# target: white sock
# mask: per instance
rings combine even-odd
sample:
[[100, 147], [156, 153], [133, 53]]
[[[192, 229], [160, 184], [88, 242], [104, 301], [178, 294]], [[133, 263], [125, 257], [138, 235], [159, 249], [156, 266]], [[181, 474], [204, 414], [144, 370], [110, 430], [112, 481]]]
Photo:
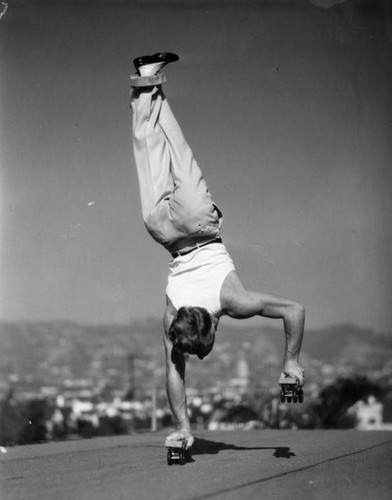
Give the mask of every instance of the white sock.
[[141, 76], [151, 76], [156, 75], [159, 71], [165, 64], [166, 63], [160, 62], [156, 63], [154, 63], [143, 65], [138, 68], [138, 70]]

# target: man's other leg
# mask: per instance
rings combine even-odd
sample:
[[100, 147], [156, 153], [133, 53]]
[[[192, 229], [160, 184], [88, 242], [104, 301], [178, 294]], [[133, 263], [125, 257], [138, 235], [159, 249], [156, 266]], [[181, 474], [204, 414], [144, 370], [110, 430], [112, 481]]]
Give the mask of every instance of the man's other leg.
[[187, 222], [193, 230], [198, 226], [218, 225], [219, 218], [205, 180], [200, 169], [166, 98], [163, 98], [159, 117], [159, 124], [165, 136], [167, 148], [170, 152], [170, 162], [171, 173], [175, 187], [173, 193], [170, 203], [173, 217], [178, 223]]

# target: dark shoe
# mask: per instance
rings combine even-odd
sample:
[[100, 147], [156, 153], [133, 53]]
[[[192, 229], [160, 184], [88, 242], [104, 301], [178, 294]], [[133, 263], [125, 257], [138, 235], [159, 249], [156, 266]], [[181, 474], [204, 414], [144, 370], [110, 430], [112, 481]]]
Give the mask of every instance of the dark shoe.
[[169, 63], [174, 62], [179, 60], [179, 56], [173, 53], [168, 52], [164, 53], [157, 53], [153, 55], [149, 56], [144, 56], [134, 59], [134, 64], [137, 72], [141, 66], [145, 66], [147, 65], [154, 64], [158, 65], [159, 69], [160, 69], [164, 66]]

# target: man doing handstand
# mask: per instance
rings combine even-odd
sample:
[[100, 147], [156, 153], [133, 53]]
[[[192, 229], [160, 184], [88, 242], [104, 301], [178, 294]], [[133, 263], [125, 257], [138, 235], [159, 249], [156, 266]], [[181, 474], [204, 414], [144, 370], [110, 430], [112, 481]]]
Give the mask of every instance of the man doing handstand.
[[247, 290], [236, 273], [234, 265], [221, 239], [222, 214], [212, 199], [200, 169], [163, 93], [162, 84], [167, 80], [161, 70], [166, 64], [179, 60], [177, 55], [170, 53], [159, 53], [134, 59], [137, 74], [131, 76], [131, 105], [133, 112], [133, 145], [139, 182], [143, 217], [147, 230], [156, 241], [164, 246], [172, 256], [166, 292], [166, 308], [164, 314], [164, 342], [166, 357], [166, 389], [177, 430], [167, 438], [173, 440], [185, 439], [189, 449], [193, 442], [187, 408], [185, 381], [185, 370], [187, 355], [197, 355], [201, 360], [212, 350], [219, 318], [224, 315], [238, 319], [260, 316], [283, 320], [286, 343], [281, 376], [289, 376], [297, 379], [301, 386], [304, 381], [304, 371], [298, 362], [303, 336], [305, 313], [303, 306], [295, 302], [269, 294]]

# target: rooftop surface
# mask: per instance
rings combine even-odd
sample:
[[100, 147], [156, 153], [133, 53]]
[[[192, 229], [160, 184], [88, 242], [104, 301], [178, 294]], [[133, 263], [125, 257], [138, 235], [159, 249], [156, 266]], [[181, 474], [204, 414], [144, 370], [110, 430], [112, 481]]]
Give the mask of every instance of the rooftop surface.
[[164, 432], [151, 433], [14, 447], [3, 449], [0, 455], [0, 500], [47, 500], [98, 500], [102, 499], [129, 500], [166, 500], [177, 499], [188, 500], [211, 499], [217, 500], [252, 499], [326, 499], [330, 500], [351, 499], [390, 499], [392, 495], [392, 432], [373, 431], [363, 432], [350, 430], [316, 431], [205, 431], [197, 433], [191, 460], [184, 465], [167, 465]]

